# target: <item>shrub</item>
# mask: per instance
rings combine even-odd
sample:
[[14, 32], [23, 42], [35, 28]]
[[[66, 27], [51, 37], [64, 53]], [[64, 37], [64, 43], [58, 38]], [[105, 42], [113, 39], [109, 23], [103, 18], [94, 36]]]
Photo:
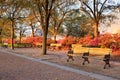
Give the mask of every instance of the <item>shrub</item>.
[[[13, 39], [7, 39], [2, 42], [6, 43], [11, 44], [12, 40]], [[14, 38], [13, 43], [15, 44], [17, 42]]]
[[100, 46], [104, 48], [112, 48], [113, 50], [114, 51], [120, 49], [120, 35], [118, 34], [111, 34], [105, 33], [107, 34], [102, 34], [97, 38], [93, 38], [93, 36], [89, 35], [84, 36], [84, 37], [79, 39], [78, 43], [84, 45], [82, 46], [86, 46], [89, 47], [87, 46], [92, 47], [100, 47]]
[[66, 45], [70, 45], [76, 43], [76, 38], [71, 36], [68, 36], [64, 38], [57, 41], [59, 43]]
[[54, 43], [54, 40], [53, 40], [49, 38], [47, 40], [47, 45], [50, 45], [50, 43]]
[[34, 46], [38, 43], [42, 43], [42, 37], [28, 37], [21, 42], [23, 43], [29, 43], [33, 45]]
[[95, 38], [90, 41], [90, 46], [93, 47], [98, 47], [99, 46], [99, 42], [98, 38]]
[[66, 50], [72, 45], [70, 44], [75, 44], [77, 40], [75, 37], [69, 36], [68, 36], [64, 37], [64, 38], [57, 41], [57, 43], [63, 44], [62, 45], [62, 50]]
[[2, 43], [0, 43], [0, 46], [2, 46]]
[[120, 38], [119, 34], [103, 34], [101, 35], [100, 35], [99, 39], [99, 43], [100, 45], [105, 47], [110, 48], [114, 47], [114, 48], [118, 49], [120, 45]]
[[77, 42], [80, 44], [84, 46], [90, 46], [91, 45], [91, 41], [93, 38], [93, 36], [89, 35], [84, 36], [83, 38], [79, 38], [81, 39]]

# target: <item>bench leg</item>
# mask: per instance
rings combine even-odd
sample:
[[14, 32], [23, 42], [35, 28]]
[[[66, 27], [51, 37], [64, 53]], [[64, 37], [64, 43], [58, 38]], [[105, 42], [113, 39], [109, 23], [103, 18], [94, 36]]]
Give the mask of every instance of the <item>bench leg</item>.
[[90, 63], [88, 59], [89, 58], [84, 58], [84, 60], [82, 64], [85, 65], [85, 61], [86, 62]]
[[111, 67], [110, 63], [108, 61], [106, 64], [105, 62], [104, 69], [106, 69], [107, 64], [109, 68], [110, 67]]
[[68, 56], [67, 62], [69, 62], [70, 58], [73, 62], [74, 61], [73, 56]]

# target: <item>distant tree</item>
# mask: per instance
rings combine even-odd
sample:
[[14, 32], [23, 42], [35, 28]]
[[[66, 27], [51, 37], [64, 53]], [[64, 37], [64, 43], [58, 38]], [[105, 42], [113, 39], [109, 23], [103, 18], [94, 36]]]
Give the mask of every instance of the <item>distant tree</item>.
[[71, 11], [71, 13], [67, 14], [66, 18], [65, 19], [64, 26], [65, 24], [67, 33], [65, 34], [71, 35], [77, 37], [82, 37], [87, 34], [92, 34], [92, 25], [93, 23], [89, 16], [85, 14], [79, 10], [78, 9], [76, 10]]
[[30, 15], [28, 16], [29, 17], [24, 20], [24, 21], [30, 28], [28, 29], [31, 29], [32, 33], [32, 35], [30, 36], [34, 37], [35, 36], [35, 32], [38, 28], [40, 26], [39, 22], [34, 14], [32, 9], [31, 8]]
[[[53, 34], [54, 38], [54, 42], [56, 42], [56, 37], [59, 32], [61, 32], [61, 31], [63, 28], [62, 29], [63, 23], [65, 20], [65, 16], [73, 10], [71, 7], [71, 6], [75, 5], [73, 2], [69, 1], [67, 2], [63, 0], [63, 1], [58, 0], [54, 5], [57, 5], [55, 6], [54, 6], [51, 14], [50, 21], [50, 26], [49, 31]], [[57, 6], [58, 5], [60, 6]]]
[[25, 32], [27, 29], [27, 25], [22, 22], [20, 22], [16, 24], [16, 26], [15, 30], [16, 34], [20, 34], [18, 35], [19, 37], [19, 43], [23, 42], [22, 41], [22, 37], [25, 36]]

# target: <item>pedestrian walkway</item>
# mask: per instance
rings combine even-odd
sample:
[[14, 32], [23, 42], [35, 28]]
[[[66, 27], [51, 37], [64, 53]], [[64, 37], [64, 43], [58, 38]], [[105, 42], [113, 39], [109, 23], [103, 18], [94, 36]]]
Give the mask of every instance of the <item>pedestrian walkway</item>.
[[[70, 71], [64, 70], [50, 65], [41, 63], [41, 61], [39, 62], [40, 61], [33, 58], [28, 57], [21, 55], [23, 56], [19, 55], [14, 54], [16, 55], [13, 54], [15, 53], [9, 53], [4, 51], [4, 53], [2, 52], [0, 52], [0, 80], [97, 80], [97, 79], [92, 78], [88, 76], [80, 75], [81, 74], [74, 73]], [[4, 54], [7, 53], [9, 54]]]
[[[10, 56], [11, 54], [16, 56], [13, 57], [17, 56], [15, 57], [18, 57], [23, 58], [31, 61], [40, 63], [41, 65], [41, 63], [47, 65], [46, 67], [49, 66], [52, 68], [56, 68], [62, 70], [63, 71], [64, 70], [63, 74], [64, 72], [68, 72], [77, 76], [76, 78], [78, 79], [73, 79], [74, 76], [70, 76], [69, 78], [71, 79], [64, 79], [66, 78], [62, 79], [59, 79], [59, 78], [55, 80], [119, 80], [111, 77], [110, 77], [99, 74], [91, 73], [93, 72], [88, 72], [81, 70], [76, 69], [69, 67], [61, 65], [60, 65], [53, 63], [45, 61], [41, 59], [37, 59], [23, 55], [19, 54], [17, 54], [10, 52], [2, 50], [1, 52], [8, 53]], [[63, 75], [68, 75], [68, 73], [67, 73]], [[47, 79], [50, 80], [54, 80], [52, 79]], [[82, 79], [80, 78], [85, 77]], [[44, 66], [43, 70], [45, 68]], [[51, 68], [50, 70], [52, 70]]]

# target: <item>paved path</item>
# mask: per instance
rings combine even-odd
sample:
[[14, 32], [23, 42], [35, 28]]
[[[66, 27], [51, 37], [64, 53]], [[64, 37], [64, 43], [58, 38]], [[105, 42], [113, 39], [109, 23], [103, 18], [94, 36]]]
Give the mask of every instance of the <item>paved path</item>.
[[[9, 77], [11, 77], [8, 80], [116, 80], [118, 80], [111, 77], [104, 76], [99, 74], [92, 73], [80, 70], [75, 69], [73, 68], [60, 65], [56, 64], [41, 60], [42, 59], [37, 59], [33, 58], [18, 54], [13, 53], [11, 52], [3, 51], [1, 52], [8, 53], [10, 54], [6, 54], [0, 53], [0, 63], [4, 64], [3, 65], [2, 67], [0, 64], [0, 76], [1, 78], [5, 78], [6, 77], [1, 77], [1, 75], [3, 75]], [[13, 74], [12, 78], [11, 76]], [[14, 78], [16, 79], [11, 79]], [[4, 79], [6, 80], [7, 80], [7, 79]], [[10, 66], [7, 66], [8, 65]], [[2, 72], [4, 73], [1, 73]], [[15, 75], [17, 76], [14, 76]]]

